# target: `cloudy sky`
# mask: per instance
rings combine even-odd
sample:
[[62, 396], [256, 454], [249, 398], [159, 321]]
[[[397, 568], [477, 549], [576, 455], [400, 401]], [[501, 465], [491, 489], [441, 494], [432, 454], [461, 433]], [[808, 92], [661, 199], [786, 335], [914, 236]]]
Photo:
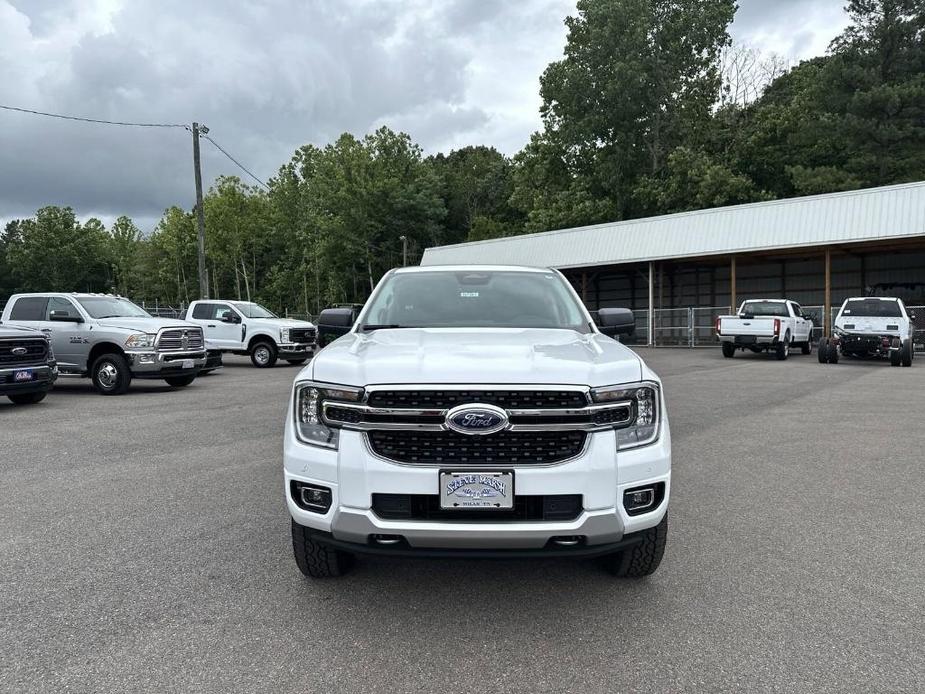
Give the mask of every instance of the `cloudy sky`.
[[[565, 38], [563, 19], [574, 10], [574, 0], [257, 0], [237, 3], [211, 0], [0, 0], [0, 104], [112, 120], [181, 123], [197, 120], [208, 125], [215, 140], [261, 178], [268, 179], [301, 143], [325, 144], [345, 130], [360, 135], [384, 124], [407, 132], [430, 153], [476, 143], [492, 145], [510, 155], [520, 149], [539, 126], [538, 77], [547, 64], [561, 56]], [[117, 214], [129, 214], [148, 232], [166, 206], [193, 206], [193, 183], [189, 133], [181, 129], [125, 128], [69, 122], [0, 110], [0, 221], [33, 214], [42, 204], [72, 205], [82, 218], [93, 215], [110, 222]], [[794, 61], [824, 52], [829, 41], [844, 27], [843, 0], [742, 0], [732, 31], [735, 39]], [[241, 173], [207, 142], [203, 142], [203, 174], [206, 185], [218, 175]]]

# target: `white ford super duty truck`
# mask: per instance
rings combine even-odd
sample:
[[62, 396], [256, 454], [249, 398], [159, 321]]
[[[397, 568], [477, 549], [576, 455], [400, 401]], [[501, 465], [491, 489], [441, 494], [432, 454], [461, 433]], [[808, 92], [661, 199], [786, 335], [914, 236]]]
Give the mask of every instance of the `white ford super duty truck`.
[[250, 356], [252, 362], [257, 368], [273, 367], [279, 358], [293, 364], [301, 364], [314, 355], [316, 339], [316, 328], [311, 322], [279, 317], [259, 304], [253, 302], [218, 300], [198, 300], [191, 303], [185, 314], [185, 319], [201, 327], [204, 333], [207, 349], [212, 350]]
[[715, 329], [722, 346], [723, 357], [732, 358], [737, 349], [748, 350], [756, 353], [764, 351], [774, 354], [777, 359], [784, 360], [789, 356], [791, 347], [799, 346], [803, 354], [811, 353], [814, 322], [804, 315], [799, 304], [790, 300], [768, 299], [743, 301], [736, 315], [720, 316], [716, 319]]
[[626, 309], [600, 309], [596, 324], [566, 279], [554, 270], [495, 266], [447, 266], [398, 269], [386, 274], [347, 333], [320, 351], [294, 382], [284, 436], [285, 498], [291, 518], [295, 560], [300, 570], [311, 578], [341, 575], [356, 554], [474, 557], [597, 557], [616, 576], [638, 577], [653, 573], [661, 561], [666, 542], [671, 465], [671, 441], [661, 382], [638, 355], [609, 336], [633, 332], [634, 316]]

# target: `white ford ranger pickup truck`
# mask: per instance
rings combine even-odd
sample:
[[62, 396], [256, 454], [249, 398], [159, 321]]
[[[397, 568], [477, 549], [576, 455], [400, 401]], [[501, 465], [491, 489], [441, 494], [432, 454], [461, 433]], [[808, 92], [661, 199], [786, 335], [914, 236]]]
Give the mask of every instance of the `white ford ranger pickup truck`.
[[600, 309], [596, 324], [567, 280], [555, 270], [502, 266], [447, 266], [397, 269], [386, 274], [348, 332], [319, 352], [294, 381], [284, 435], [284, 479], [296, 564], [305, 575], [316, 578], [342, 575], [357, 555], [481, 557], [596, 557], [617, 576], [640, 577], [656, 571], [665, 550], [671, 470], [671, 440], [661, 382], [638, 355], [608, 335], [632, 333], [634, 317], [627, 309]]

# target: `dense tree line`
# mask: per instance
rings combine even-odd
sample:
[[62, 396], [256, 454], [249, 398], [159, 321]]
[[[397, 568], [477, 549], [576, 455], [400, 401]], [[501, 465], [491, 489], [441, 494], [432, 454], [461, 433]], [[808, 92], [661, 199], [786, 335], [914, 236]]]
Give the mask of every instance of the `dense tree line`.
[[[548, 66], [541, 79], [543, 129], [512, 159], [485, 145], [428, 156], [406, 135], [383, 128], [361, 139], [346, 134], [325, 147], [302, 146], [262, 190], [233, 177], [220, 177], [204, 197], [209, 283], [214, 296], [252, 298], [279, 310], [313, 312], [330, 303], [362, 301], [384, 271], [401, 263], [403, 235], [415, 263], [424, 247], [709, 207], [925, 179], [925, 0], [851, 0], [846, 8], [852, 25], [833, 41], [826, 55], [789, 67], [732, 44], [727, 29], [735, 14], [735, 0], [578, 0], [576, 16], [567, 19], [568, 37], [564, 58]], [[130, 218], [120, 216], [108, 230], [95, 218], [80, 224], [71, 208], [44, 207], [31, 218], [11, 221], [0, 236], [0, 299], [17, 290], [113, 290], [140, 300], [180, 305], [198, 296], [195, 222], [192, 211], [169, 207], [151, 234], [143, 235]]]

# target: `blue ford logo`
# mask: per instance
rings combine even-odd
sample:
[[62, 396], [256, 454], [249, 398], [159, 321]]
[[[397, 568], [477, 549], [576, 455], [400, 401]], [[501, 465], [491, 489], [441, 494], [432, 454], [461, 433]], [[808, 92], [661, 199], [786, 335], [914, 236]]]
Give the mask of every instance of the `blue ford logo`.
[[470, 404], [458, 406], [452, 409], [446, 414], [446, 427], [459, 433], [470, 435], [485, 435], [495, 433], [507, 427], [508, 419], [507, 413], [502, 409], [491, 405], [483, 405]]

